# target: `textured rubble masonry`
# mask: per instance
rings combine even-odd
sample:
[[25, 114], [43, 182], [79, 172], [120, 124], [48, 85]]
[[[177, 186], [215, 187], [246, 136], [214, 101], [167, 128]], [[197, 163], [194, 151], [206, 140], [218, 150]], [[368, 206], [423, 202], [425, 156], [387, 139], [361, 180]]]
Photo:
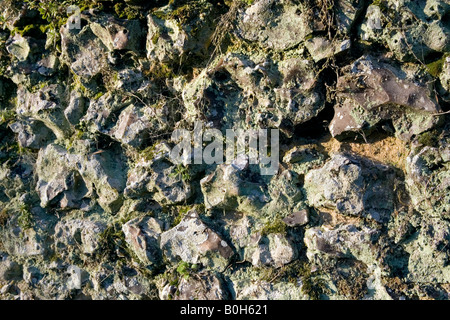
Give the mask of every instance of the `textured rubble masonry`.
[[357, 131], [375, 125], [380, 121], [390, 119], [395, 127], [398, 139], [410, 140], [412, 135], [416, 135], [433, 127], [439, 119], [432, 115], [440, 111], [439, 104], [432, 98], [433, 92], [429, 89], [419, 85], [412, 81], [404, 80], [399, 75], [402, 71], [385, 64], [376, 62], [371, 56], [359, 58], [351, 67], [349, 73], [339, 78], [337, 84], [341, 104], [335, 107], [335, 115], [330, 125], [330, 132], [334, 137], [348, 131]]
[[394, 193], [393, 188], [395, 184], [395, 175], [393, 170], [389, 167], [362, 159], [343, 154], [337, 154], [320, 169], [309, 171], [305, 178], [305, 187], [308, 199], [310, 204], [317, 208], [324, 207], [332, 208], [345, 215], [352, 215], [368, 217], [379, 222], [387, 222], [394, 210]]
[[193, 263], [201, 263], [209, 267], [214, 270], [222, 271], [227, 267], [229, 260], [233, 255], [233, 251], [227, 242], [219, 235], [205, 225], [200, 219], [196, 211], [191, 211], [185, 217], [176, 227], [161, 234], [160, 246], [166, 257], [172, 260], [180, 259], [183, 261]]
[[[1, 0], [0, 5], [0, 299], [90, 299], [113, 300], [144, 299], [180, 300], [323, 299], [450, 299], [450, 24], [449, 0], [177, 0], [75, 1]], [[179, 164], [170, 155], [177, 142], [170, 138], [175, 129], [193, 130], [200, 121], [204, 130], [225, 138], [227, 129], [242, 130], [279, 129], [279, 151], [266, 156], [279, 160], [279, 170], [273, 175], [261, 175], [264, 164], [254, 164], [249, 156], [240, 154], [232, 161], [214, 164]], [[82, 3], [80, 15], [68, 17], [66, 5]], [[204, 150], [221, 139], [203, 137]]]

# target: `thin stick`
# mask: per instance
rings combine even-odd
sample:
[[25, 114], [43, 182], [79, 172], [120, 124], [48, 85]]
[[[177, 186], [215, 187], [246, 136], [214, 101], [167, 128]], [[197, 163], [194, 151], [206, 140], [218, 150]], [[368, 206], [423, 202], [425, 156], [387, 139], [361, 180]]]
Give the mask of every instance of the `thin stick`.
[[433, 114], [430, 115], [432, 116], [438, 116], [448, 114], [450, 114], [450, 111], [447, 111], [445, 112]]

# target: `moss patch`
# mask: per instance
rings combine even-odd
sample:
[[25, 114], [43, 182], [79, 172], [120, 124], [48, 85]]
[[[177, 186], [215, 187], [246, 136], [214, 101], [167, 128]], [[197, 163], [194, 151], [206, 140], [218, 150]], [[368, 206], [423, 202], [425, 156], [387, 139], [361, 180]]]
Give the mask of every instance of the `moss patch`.
[[418, 142], [424, 146], [435, 147], [438, 145], [438, 134], [434, 129], [433, 131], [425, 132], [418, 136]]
[[285, 235], [287, 231], [287, 226], [281, 219], [277, 219], [273, 222], [268, 222], [260, 231], [261, 235], [264, 236], [268, 235], [269, 234], [277, 233]]
[[445, 61], [448, 55], [445, 55], [440, 59], [427, 64], [426, 67], [427, 67], [427, 71], [434, 77], [439, 77], [439, 76], [442, 72]]

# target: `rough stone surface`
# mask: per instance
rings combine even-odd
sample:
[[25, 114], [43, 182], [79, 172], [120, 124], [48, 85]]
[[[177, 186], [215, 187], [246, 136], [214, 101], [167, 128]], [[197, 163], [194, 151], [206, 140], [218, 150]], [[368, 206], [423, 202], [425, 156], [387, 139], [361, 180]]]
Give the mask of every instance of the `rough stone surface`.
[[202, 272], [195, 277], [183, 277], [176, 287], [169, 284], [164, 287], [160, 292], [160, 298], [163, 300], [224, 300], [227, 298], [225, 290], [222, 287], [222, 282], [214, 275], [206, 272]]
[[301, 210], [303, 211], [298, 211], [293, 213], [282, 220], [289, 226], [301, 226], [307, 224], [309, 221], [309, 214], [307, 210]]
[[408, 140], [413, 136], [428, 130], [437, 124], [438, 118], [432, 115], [439, 112], [440, 108], [433, 97], [433, 93], [428, 87], [420, 86], [411, 80], [403, 79], [400, 75], [403, 71], [393, 68], [389, 65], [377, 62], [371, 56], [360, 58], [351, 66], [348, 74], [339, 78], [337, 85], [341, 102], [335, 108], [335, 115], [330, 125], [330, 132], [334, 137], [348, 131], [360, 131], [374, 126], [382, 120], [391, 120], [396, 131], [396, 135], [401, 139]]
[[122, 229], [125, 235], [125, 238], [129, 246], [141, 261], [143, 263], [147, 265], [157, 265], [160, 263], [161, 255], [159, 244], [160, 236], [163, 230], [162, 227], [161, 222], [151, 217], [141, 219], [137, 218], [130, 221], [123, 225]]
[[[108, 0], [26, 1], [0, 0], [0, 299], [11, 300], [227, 300], [313, 300], [412, 300], [425, 299], [446, 300], [450, 299], [450, 150], [450, 5], [448, 0]], [[236, 144], [247, 144], [244, 150], [230, 149], [229, 130], [234, 130]], [[274, 171], [267, 171], [266, 156], [270, 158]], [[264, 130], [268, 130], [268, 145], [265, 151]], [[199, 164], [199, 148], [205, 160]], [[181, 163], [173, 156], [183, 154]], [[206, 155], [215, 156], [213, 164]]]
[[87, 254], [93, 254], [100, 248], [100, 235], [105, 230], [106, 226], [102, 223], [85, 220], [69, 220], [59, 222], [55, 227], [55, 232], [54, 236], [56, 249], [62, 251], [75, 246], [79, 246], [81, 252]]
[[1, 255], [0, 253], [1, 258], [0, 263], [0, 280], [3, 281], [20, 280], [22, 277], [22, 268], [17, 262], [13, 261], [10, 260], [7, 255], [2, 253]]
[[200, 263], [214, 270], [224, 270], [227, 266], [230, 259], [234, 254], [233, 250], [223, 238], [205, 225], [200, 219], [196, 211], [190, 211], [177, 226], [172, 229], [161, 234], [161, 239], [160, 244], [161, 248], [164, 252], [165, 256], [171, 260], [181, 259], [183, 261], [191, 263]]
[[355, 158], [350, 155], [341, 154], [337, 154], [320, 169], [310, 171], [305, 178], [305, 186], [310, 204], [317, 207], [330, 207], [345, 215], [369, 217], [379, 222], [387, 222], [394, 209], [393, 189], [395, 181], [395, 174], [392, 168], [379, 164], [367, 162], [367, 160]]
[[[248, 40], [261, 42], [264, 47], [279, 50], [285, 50], [297, 45], [312, 31], [307, 12], [298, 13], [299, 9], [294, 6], [290, 6], [290, 1], [258, 0], [243, 12], [240, 28], [240, 32], [244, 38]], [[269, 19], [273, 24], [267, 25]]]

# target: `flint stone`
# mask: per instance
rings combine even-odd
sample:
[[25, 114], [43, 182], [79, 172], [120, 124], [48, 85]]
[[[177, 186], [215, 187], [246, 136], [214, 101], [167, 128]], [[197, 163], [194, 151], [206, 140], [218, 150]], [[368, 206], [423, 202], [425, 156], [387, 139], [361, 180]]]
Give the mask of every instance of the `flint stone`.
[[11, 260], [6, 254], [0, 253], [0, 280], [2, 281], [21, 280], [23, 271], [22, 266], [20, 265], [16, 262]]
[[202, 300], [223, 300], [227, 298], [227, 293], [219, 278], [213, 274], [208, 272], [202, 272], [195, 276], [197, 277], [181, 278], [181, 279], [177, 287], [169, 284], [160, 290], [160, 296], [161, 300]]
[[54, 237], [56, 246], [59, 250], [78, 245], [80, 246], [82, 252], [86, 254], [94, 254], [100, 247], [100, 234], [106, 229], [106, 225], [100, 222], [97, 222], [85, 220], [73, 219], [75, 220], [60, 221], [55, 227], [55, 233]]
[[308, 210], [305, 209], [300, 211], [295, 212], [288, 216], [283, 219], [283, 220], [288, 226], [292, 227], [297, 226], [301, 226], [306, 225], [309, 221], [309, 214]]
[[158, 265], [161, 259], [161, 254], [159, 246], [160, 235], [163, 231], [163, 226], [161, 221], [151, 217], [146, 217], [142, 218], [138, 218], [131, 220], [122, 226], [126, 241], [132, 250], [140, 260], [140, 261], [146, 265]]
[[305, 182], [304, 186], [306, 190], [309, 203], [313, 206], [333, 208], [345, 215], [367, 217], [375, 220], [379, 222], [388, 222], [391, 213], [394, 211], [395, 195], [393, 189], [395, 179], [395, 173], [393, 169], [385, 165], [372, 163], [362, 158], [358, 158], [347, 154], [336, 154], [321, 169], [311, 170], [305, 177]]
[[233, 250], [229, 245], [222, 237], [206, 226], [204, 222], [200, 219], [198, 214], [195, 210], [191, 210], [177, 226], [161, 234], [161, 239], [160, 246], [167, 258], [171, 261], [176, 261], [179, 259], [193, 264], [200, 263], [213, 270], [222, 271], [227, 267], [230, 259], [234, 254]]
[[51, 130], [48, 128], [40, 121], [35, 120], [30, 118], [20, 121], [16, 122], [10, 125], [11, 130], [18, 135], [18, 140], [21, 146], [25, 148], [39, 149], [46, 146], [50, 142], [56, 138]]
[[330, 230], [319, 228], [312, 228], [307, 230], [305, 234], [305, 243], [308, 249], [307, 256], [310, 261], [316, 261], [316, 257], [347, 258], [354, 258], [368, 265], [372, 265], [376, 264], [376, 253], [374, 249], [375, 244], [381, 233], [377, 230], [366, 227], [359, 227], [351, 225], [342, 225], [334, 229]]
[[331, 134], [335, 137], [350, 131], [357, 132], [364, 128], [376, 125], [379, 121], [391, 119], [396, 130], [397, 137], [403, 140], [408, 140], [413, 136], [428, 130], [437, 124], [439, 119], [431, 115], [440, 112], [440, 108], [434, 99], [431, 89], [400, 77], [402, 71], [395, 68], [390, 65], [376, 61], [374, 57], [367, 56], [359, 59], [351, 66], [348, 73], [338, 78], [337, 88], [339, 93], [338, 98], [339, 103], [335, 106], [335, 115], [329, 126]]

